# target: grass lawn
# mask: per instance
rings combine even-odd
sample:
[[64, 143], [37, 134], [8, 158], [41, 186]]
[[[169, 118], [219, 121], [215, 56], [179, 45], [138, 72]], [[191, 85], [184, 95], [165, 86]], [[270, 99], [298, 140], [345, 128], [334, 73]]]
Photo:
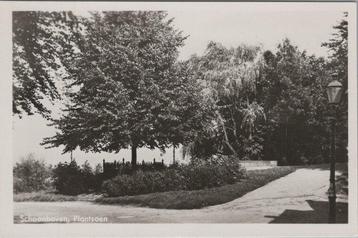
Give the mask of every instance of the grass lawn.
[[207, 189], [188, 191], [174, 191], [146, 194], [133, 196], [111, 197], [101, 197], [95, 200], [95, 202], [103, 204], [110, 204], [133, 205], [167, 209], [193, 209], [200, 208], [212, 205], [222, 204], [231, 201], [244, 195], [249, 192], [254, 190], [272, 181], [288, 174], [296, 170], [296, 167], [290, 166], [285, 166], [281, 167], [277, 167], [263, 170], [255, 170], [247, 171], [247, 177], [239, 182], [229, 185]]
[[101, 196], [101, 195], [88, 194], [78, 195], [75, 196], [58, 194], [51, 192], [43, 191], [39, 191], [41, 192], [24, 193], [14, 194], [14, 196], [13, 200], [16, 202], [36, 201], [37, 202], [54, 202], [73, 201], [93, 201]]

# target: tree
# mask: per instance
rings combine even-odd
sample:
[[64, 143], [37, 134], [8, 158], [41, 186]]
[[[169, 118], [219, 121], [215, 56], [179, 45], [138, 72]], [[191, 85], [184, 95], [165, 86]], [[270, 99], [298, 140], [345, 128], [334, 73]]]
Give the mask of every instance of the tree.
[[348, 14], [346, 11], [344, 14], [344, 18], [335, 26], [333, 28], [336, 32], [332, 34], [333, 37], [327, 42], [322, 43], [322, 46], [326, 47], [330, 51], [328, 67], [330, 68], [332, 72], [336, 72], [339, 80], [341, 80], [346, 91], [348, 88], [348, 23], [347, 18]]
[[52, 173], [51, 170], [51, 166], [46, 165], [44, 161], [37, 160], [33, 154], [29, 154], [24, 158], [22, 158], [20, 162], [17, 162], [13, 169], [14, 183], [14, 192], [33, 192], [47, 189], [51, 187], [51, 177]]
[[305, 51], [301, 51], [286, 38], [279, 46], [276, 53], [268, 52], [263, 53], [266, 62], [263, 73], [263, 79], [260, 83], [261, 85], [265, 111], [267, 116], [267, 132], [265, 138], [266, 142], [265, 151], [272, 150], [267, 157], [286, 159], [288, 163], [302, 163], [304, 158], [311, 160], [320, 155], [328, 137], [326, 129], [327, 105], [327, 100], [325, 90], [329, 78], [325, 69], [326, 63], [324, 59], [313, 56], [309, 56]]
[[344, 95], [343, 93], [341, 104], [337, 109], [338, 112], [336, 113], [337, 119], [337, 134], [338, 158], [347, 159], [348, 133], [348, 23], [347, 18], [348, 14], [349, 13], [345, 12], [342, 20], [335, 26], [332, 28], [336, 31], [332, 34], [332, 38], [327, 42], [321, 44], [325, 47], [330, 51], [329, 60], [326, 69], [330, 74], [337, 73], [336, 79], [340, 81], [343, 85]]
[[211, 106], [216, 115], [208, 129], [204, 130], [188, 148], [184, 148], [184, 152], [191, 151], [195, 155], [203, 157], [214, 154], [229, 154], [237, 156], [243, 159], [277, 159], [282, 163], [294, 164], [323, 162], [328, 148], [329, 131], [327, 127], [327, 117], [329, 111], [327, 107], [326, 87], [330, 79], [326, 59], [318, 58], [300, 50], [286, 38], [279, 45], [276, 52], [262, 52], [259, 47], [242, 46], [235, 48], [228, 49], [217, 43], [210, 43], [203, 57], [194, 56], [189, 60], [195, 76], [204, 86], [203, 94], [207, 97], [207, 104]]
[[73, 150], [78, 146], [81, 150], [98, 152], [102, 151], [115, 152], [130, 147], [132, 151], [132, 165], [135, 166], [137, 161], [137, 148], [143, 147], [164, 149], [169, 146], [183, 143], [195, 135], [195, 131], [201, 129], [205, 117], [205, 106], [202, 102], [198, 83], [191, 78], [185, 63], [177, 63], [178, 47], [182, 46], [185, 39], [180, 32], [172, 27], [173, 18], [168, 20], [165, 12], [127, 11], [129, 12], [112, 12], [94, 13], [91, 19], [86, 22], [86, 31], [79, 46], [81, 51], [72, 65], [70, 71], [74, 79], [73, 86], [80, 89], [69, 94], [71, 102], [66, 108], [67, 113], [53, 123], [60, 131], [52, 138], [45, 138], [44, 143], [52, 147], [64, 145], [64, 153]]
[[30, 11], [15, 11], [13, 14], [13, 114], [19, 115], [26, 114], [31, 115], [37, 112], [48, 119], [50, 111], [43, 101], [47, 100], [51, 102], [60, 98], [60, 94], [58, 90], [58, 84], [64, 79], [55, 74], [61, 70], [63, 75], [66, 70], [64, 63], [65, 58], [70, 58], [75, 48], [73, 37], [78, 28], [78, 20], [72, 12], [52, 12]]
[[[243, 141], [247, 139], [252, 139], [257, 125], [265, 118], [262, 106], [256, 101], [257, 88], [256, 90], [257, 83], [260, 77], [260, 70], [262, 66], [262, 55], [259, 47], [242, 45], [236, 48], [226, 48], [222, 45], [214, 42], [210, 42], [203, 56], [193, 56], [189, 61], [195, 76], [204, 86], [203, 94], [206, 95], [207, 102], [215, 113], [211, 127], [212, 129], [206, 130], [197, 140], [192, 146], [192, 151], [198, 155], [206, 155], [200, 151], [200, 147], [207, 149], [213, 153], [230, 154], [236, 157], [244, 157], [244, 150]], [[209, 149], [206, 144], [210, 145], [215, 144], [217, 146], [216, 151]]]

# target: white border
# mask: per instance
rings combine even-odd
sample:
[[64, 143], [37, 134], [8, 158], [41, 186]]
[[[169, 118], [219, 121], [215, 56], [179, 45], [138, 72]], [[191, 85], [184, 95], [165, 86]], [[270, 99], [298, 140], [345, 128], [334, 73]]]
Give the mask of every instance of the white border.
[[[305, 3], [277, 3], [249, 3], [245, 2], [237, 3], [231, 2], [223, 3], [201, 3], [157, 2], [126, 2], [122, 3], [114, 2], [0, 2], [0, 70], [1, 74], [0, 85], [0, 113], [1, 136], [0, 143], [1, 152], [0, 157], [0, 203], [0, 237], [24, 236], [28, 237], [71, 236], [94, 236], [98, 237], [111, 236], [239, 236], [318, 236], [322, 237], [339, 236], [353, 236], [358, 235], [357, 208], [357, 97], [357, 70], [356, 3], [322, 3], [317, 2]], [[225, 4], [230, 8], [238, 5], [247, 11], [254, 10], [265, 11], [274, 9], [282, 11], [294, 11], [298, 10], [313, 11], [317, 10], [322, 6], [328, 7], [346, 8], [349, 14], [349, 131], [349, 224], [331, 224], [327, 225], [321, 224], [306, 225], [258, 224], [41, 224], [37, 225], [27, 224], [13, 224], [12, 179], [11, 110], [11, 52], [12, 48], [11, 39], [11, 11], [16, 10], [121, 10], [167, 9], [174, 8], [191, 9], [214, 8], [219, 5], [221, 6]]]

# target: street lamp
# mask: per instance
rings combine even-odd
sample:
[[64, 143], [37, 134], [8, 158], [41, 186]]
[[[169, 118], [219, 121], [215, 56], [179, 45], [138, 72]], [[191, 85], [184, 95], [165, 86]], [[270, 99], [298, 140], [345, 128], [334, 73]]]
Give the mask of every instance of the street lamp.
[[[333, 115], [332, 119], [331, 130], [331, 136], [330, 159], [330, 184], [328, 192], [329, 204], [329, 223], [336, 223], [336, 199], [335, 176], [335, 169], [336, 153], [335, 148], [336, 126], [336, 119]], [[340, 102], [342, 93], [342, 85], [339, 81], [335, 80], [328, 84], [327, 89], [328, 100], [330, 105], [332, 105], [334, 111], [336, 111], [336, 105]]]
[[331, 104], [335, 105], [339, 103], [341, 99], [342, 91], [342, 85], [339, 81], [335, 80], [331, 82], [330, 82], [327, 87], [327, 92], [329, 104]]
[[282, 155], [282, 161], [283, 159], [284, 163], [287, 163], [288, 155], [289, 142], [288, 139], [288, 126], [289, 112], [289, 107], [286, 105], [287, 106], [283, 107], [281, 112], [282, 118], [282, 122], [284, 125], [285, 126], [284, 131], [284, 137], [283, 142], [284, 140], [283, 146], [284, 144], [284, 149]]

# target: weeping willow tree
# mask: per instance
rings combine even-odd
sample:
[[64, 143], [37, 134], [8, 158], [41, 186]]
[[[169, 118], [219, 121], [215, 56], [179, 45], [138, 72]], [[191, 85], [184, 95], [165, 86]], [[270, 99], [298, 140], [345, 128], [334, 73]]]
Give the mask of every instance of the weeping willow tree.
[[[258, 91], [259, 83], [262, 76], [261, 72], [264, 62], [262, 55], [261, 47], [242, 45], [236, 48], [226, 48], [222, 45], [214, 42], [210, 42], [203, 56], [192, 56], [189, 62], [193, 75], [203, 86], [203, 93], [207, 104], [212, 108], [213, 118], [207, 129], [190, 144], [184, 147], [184, 154], [189, 153], [195, 157], [203, 157], [214, 154], [219, 154], [232, 155], [238, 158], [245, 158], [247, 153], [247, 144], [253, 142], [257, 139], [258, 128], [261, 122], [265, 120], [265, 114], [262, 105], [256, 100]], [[263, 149], [259, 146], [255, 150], [255, 154], [260, 154]], [[258, 155], [253, 159], [259, 159]]]

